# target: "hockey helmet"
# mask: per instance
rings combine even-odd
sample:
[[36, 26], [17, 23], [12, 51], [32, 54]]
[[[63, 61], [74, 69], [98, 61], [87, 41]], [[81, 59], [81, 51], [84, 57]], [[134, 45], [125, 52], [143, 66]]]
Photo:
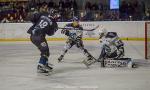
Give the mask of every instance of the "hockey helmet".
[[75, 27], [79, 25], [79, 19], [77, 17], [73, 17], [72, 22], [73, 20], [73, 26]]
[[60, 15], [58, 11], [59, 10], [51, 9], [49, 11], [49, 17], [56, 19], [56, 18], [60, 17]]

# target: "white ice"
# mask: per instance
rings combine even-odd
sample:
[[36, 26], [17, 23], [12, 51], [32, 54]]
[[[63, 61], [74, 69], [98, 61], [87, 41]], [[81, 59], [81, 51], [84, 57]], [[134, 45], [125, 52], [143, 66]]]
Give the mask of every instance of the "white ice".
[[[125, 52], [127, 57], [131, 57], [137, 61], [142, 63], [139, 67], [135, 69], [123, 68], [101, 68], [98, 62], [89, 69], [86, 68], [84, 64], [80, 63], [85, 57], [80, 50], [75, 47], [74, 47], [65, 55], [64, 62], [60, 63], [58, 63], [57, 58], [58, 58], [65, 43], [65, 41], [48, 41], [49, 44], [51, 56], [50, 55], [49, 62], [53, 64], [54, 64], [54, 69], [53, 73], [49, 76], [47, 76], [41, 75], [36, 72], [36, 68], [38, 60], [40, 56], [40, 53], [36, 47], [30, 42], [0, 42], [0, 90], [150, 90], [150, 65], [148, 60], [144, 60], [144, 42], [136, 41], [138, 42], [128, 41], [124, 41], [126, 46], [125, 47]], [[84, 41], [85, 47], [95, 58], [98, 58], [100, 52], [99, 47], [99, 42], [97, 41]]]

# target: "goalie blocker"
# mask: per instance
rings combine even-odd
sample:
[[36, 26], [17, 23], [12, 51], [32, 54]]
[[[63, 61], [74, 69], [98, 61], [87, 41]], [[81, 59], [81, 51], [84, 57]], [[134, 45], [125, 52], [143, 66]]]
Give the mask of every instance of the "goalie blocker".
[[[120, 59], [114, 58], [116, 59], [106, 59], [102, 62], [100, 62], [101, 64], [101, 66], [106, 67], [112, 68], [117, 67], [125, 67], [132, 68], [136, 68], [137, 66], [132, 60], [131, 58], [118, 58]], [[96, 62], [98, 61], [93, 57], [93, 59], [89, 60], [84, 60], [83, 62], [89, 69], [89, 66], [95, 63]], [[103, 64], [103, 65], [102, 66], [102, 64]]]

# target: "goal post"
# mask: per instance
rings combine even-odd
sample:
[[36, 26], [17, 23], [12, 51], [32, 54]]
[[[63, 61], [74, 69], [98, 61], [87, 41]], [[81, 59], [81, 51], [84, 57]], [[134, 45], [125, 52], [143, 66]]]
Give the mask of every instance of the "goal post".
[[150, 22], [145, 22], [145, 59], [150, 59]]

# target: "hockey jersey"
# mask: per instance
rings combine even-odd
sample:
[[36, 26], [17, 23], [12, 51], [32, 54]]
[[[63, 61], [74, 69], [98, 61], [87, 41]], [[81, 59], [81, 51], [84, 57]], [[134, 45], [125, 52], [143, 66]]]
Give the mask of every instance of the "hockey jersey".
[[69, 38], [70, 39], [74, 40], [81, 39], [82, 39], [83, 34], [83, 30], [82, 26], [79, 25], [75, 27], [74, 28], [73, 23], [70, 23], [65, 26], [66, 30], [66, 33], [65, 33]]
[[56, 22], [51, 18], [48, 17], [49, 14], [47, 13], [37, 13], [39, 14], [34, 14], [31, 19], [30, 21], [33, 23], [33, 27], [32, 25], [29, 30], [26, 32], [33, 35], [40, 35], [41, 34], [46, 35], [46, 34], [50, 36], [53, 35], [54, 35], [54, 33], [58, 30], [58, 26]]
[[117, 57], [121, 57], [124, 56], [124, 44], [119, 38], [116, 32], [109, 32], [103, 37], [102, 38], [101, 42], [102, 48], [105, 48], [105, 52], [110, 55], [113, 53], [116, 53], [117, 55]]

